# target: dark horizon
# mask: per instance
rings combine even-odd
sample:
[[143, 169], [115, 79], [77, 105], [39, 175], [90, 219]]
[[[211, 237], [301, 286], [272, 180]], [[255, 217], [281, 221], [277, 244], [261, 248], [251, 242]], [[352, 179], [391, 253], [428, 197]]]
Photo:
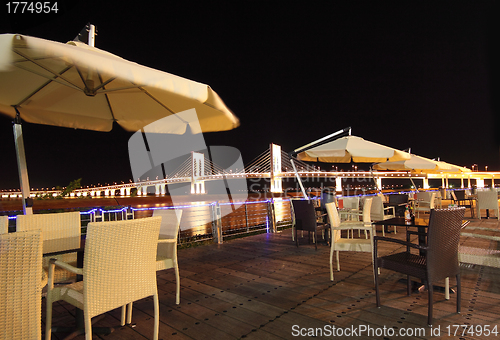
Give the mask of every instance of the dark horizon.
[[[59, 13], [45, 16], [12, 16], [2, 12], [0, 33], [19, 33], [62, 42], [71, 41], [89, 21], [97, 27], [96, 47], [141, 64], [210, 85], [240, 120], [241, 126], [231, 131], [204, 134], [206, 145], [226, 145], [240, 149], [245, 165], [268, 148], [270, 143], [279, 144], [287, 152], [350, 125], [353, 135], [399, 149], [411, 148], [411, 153], [469, 167], [476, 163], [480, 170], [500, 171], [500, 114], [498, 94], [497, 7], [495, 1], [386, 2], [382, 3], [364, 2], [241, 2], [191, 6], [191, 4], [146, 2], [138, 8], [115, 2], [61, 1]], [[83, 185], [127, 181], [132, 177], [128, 157], [127, 142], [132, 134], [117, 126], [109, 133], [83, 131], [23, 123], [28, 170], [31, 187], [63, 186], [80, 177]], [[11, 120], [0, 114], [0, 142], [3, 160], [0, 181], [0, 188], [13, 189], [19, 187]]]

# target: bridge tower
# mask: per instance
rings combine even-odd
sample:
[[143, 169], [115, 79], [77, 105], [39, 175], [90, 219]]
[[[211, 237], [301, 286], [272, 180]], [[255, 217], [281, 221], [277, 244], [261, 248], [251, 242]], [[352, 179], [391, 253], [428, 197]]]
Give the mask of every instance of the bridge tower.
[[274, 144], [270, 144], [270, 151], [271, 155], [270, 160], [271, 161], [270, 168], [270, 191], [273, 193], [282, 193], [282, 186], [281, 169], [282, 165], [281, 160], [282, 155], [281, 150], [281, 146]]
[[205, 181], [202, 179], [205, 174], [204, 164], [205, 162], [205, 154], [192, 151], [191, 154], [191, 194], [205, 194]]

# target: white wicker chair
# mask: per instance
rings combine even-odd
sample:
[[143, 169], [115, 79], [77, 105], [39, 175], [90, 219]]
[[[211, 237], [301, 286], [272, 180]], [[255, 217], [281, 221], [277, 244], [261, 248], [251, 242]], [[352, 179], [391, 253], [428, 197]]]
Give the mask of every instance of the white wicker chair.
[[[393, 218], [395, 217], [395, 210], [393, 206], [385, 207], [384, 209], [383, 199], [383, 195], [378, 195], [373, 197], [371, 208], [371, 220], [375, 222]], [[383, 226], [382, 233], [385, 237], [385, 229]], [[394, 232], [397, 232], [396, 226], [394, 226]]]
[[[81, 236], [81, 223], [80, 214], [77, 210], [73, 212], [41, 214], [23, 215], [18, 215], [16, 219], [16, 231], [41, 230], [44, 241], [49, 240], [54, 240], [67, 238], [73, 236]], [[61, 269], [57, 268], [54, 278], [56, 282], [62, 282], [73, 281], [76, 279], [76, 275]], [[77, 256], [76, 252], [60, 255], [52, 257], [76, 266]], [[48, 276], [49, 258], [45, 257], [42, 263], [44, 271], [42, 276], [46, 278]]]
[[[333, 273], [333, 254], [336, 250], [337, 271], [340, 271], [339, 255], [339, 251], [352, 251], [369, 252], [373, 254], [373, 237], [375, 234], [374, 225], [372, 224], [370, 215], [371, 211], [372, 198], [366, 198], [364, 202], [363, 211], [363, 221], [347, 221], [341, 222], [334, 202], [325, 204], [331, 228], [331, 239], [330, 262], [330, 278], [332, 282], [334, 280]], [[345, 238], [341, 236], [341, 231], [344, 230], [348, 231], [354, 229], [360, 229], [370, 234], [368, 238]]]
[[[83, 269], [70, 266], [60, 261], [52, 261], [49, 270], [49, 279], [47, 295], [47, 305], [46, 340], [50, 340], [51, 336], [52, 310], [52, 303], [59, 300], [63, 300], [83, 310], [85, 325], [86, 340], [92, 340], [91, 318], [124, 305], [153, 295], [155, 320], [154, 329], [154, 339], [158, 339], [159, 323], [159, 305], [156, 276], [156, 252], [161, 220], [161, 216], [141, 219], [89, 223], [87, 231]], [[69, 285], [61, 285], [54, 287], [53, 283], [54, 265], [58, 265], [77, 274], [83, 275], [83, 280]]]
[[0, 216], [0, 234], [3, 234], [8, 233], [8, 216]]
[[[182, 210], [174, 209], [159, 209], [153, 211], [153, 216], [161, 216], [162, 219], [157, 249], [156, 266], [157, 271], [174, 268], [176, 281], [176, 304], [180, 304], [180, 279], [177, 256], [177, 242]], [[132, 303], [128, 304], [127, 323], [128, 324], [132, 323]], [[122, 327], [125, 323], [123, 317], [121, 321]]]
[[16, 340], [41, 339], [41, 293], [40, 278], [42, 274], [42, 236], [40, 231], [30, 231], [28, 232], [19, 232], [0, 235], [0, 339]]
[[415, 204], [415, 208], [414, 208], [418, 218], [419, 216], [420, 218], [420, 212], [430, 213], [431, 210], [435, 208], [436, 193], [434, 192], [419, 192], [418, 195], [418, 199]]
[[478, 218], [481, 218], [481, 210], [494, 210], [496, 213], [496, 217], [498, 220], [499, 216], [499, 211], [498, 194], [496, 190], [477, 190], [477, 214]]

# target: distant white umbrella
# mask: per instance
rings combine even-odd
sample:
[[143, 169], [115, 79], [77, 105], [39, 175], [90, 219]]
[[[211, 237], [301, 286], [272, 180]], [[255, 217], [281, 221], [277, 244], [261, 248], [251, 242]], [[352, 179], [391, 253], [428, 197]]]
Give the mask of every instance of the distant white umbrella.
[[352, 162], [365, 163], [371, 163], [389, 161], [400, 161], [410, 159], [410, 154], [406, 152], [389, 147], [363, 139], [364, 138], [349, 135], [349, 136], [339, 138], [330, 142], [313, 147], [303, 151], [298, 150], [297, 159], [304, 161], [311, 161], [335, 163], [348, 163]]
[[470, 172], [471, 170], [467, 168], [440, 161], [438, 161], [415, 155], [412, 154], [410, 160], [398, 161], [392, 161], [379, 163], [374, 165], [372, 169], [381, 170], [398, 170], [418, 172], [426, 173], [445, 172]]
[[[0, 112], [16, 119], [14, 130], [25, 213], [30, 213], [31, 209], [26, 210], [25, 204], [29, 194], [29, 185], [22, 139], [21, 120], [32, 123], [99, 131], [111, 131], [114, 121], [127, 130], [136, 131], [161, 118], [171, 115], [176, 117], [162, 133], [183, 134], [189, 125], [193, 133], [230, 130], [240, 125], [238, 119], [226, 106], [217, 94], [207, 85], [134, 63], [107, 52], [77, 41], [71, 41], [66, 44], [18, 34], [1, 34], [0, 42]], [[195, 121], [187, 121], [174, 114], [192, 109], [196, 109]], [[95, 30], [92, 24], [89, 28], [91, 33]]]

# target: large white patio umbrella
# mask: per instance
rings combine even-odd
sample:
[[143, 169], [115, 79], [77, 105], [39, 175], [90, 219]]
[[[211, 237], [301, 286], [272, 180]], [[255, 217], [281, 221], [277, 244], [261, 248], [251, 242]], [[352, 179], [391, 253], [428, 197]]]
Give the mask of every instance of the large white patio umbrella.
[[[107, 52], [77, 41], [71, 41], [66, 44], [18, 34], [1, 34], [0, 39], [0, 112], [16, 119], [14, 130], [24, 207], [29, 194], [29, 185], [24, 156], [24, 148], [22, 140], [21, 120], [33, 123], [99, 131], [110, 131], [114, 121], [127, 130], [136, 131], [161, 118], [194, 108], [197, 114], [197, 120], [192, 122], [180, 118], [173, 121], [162, 133], [184, 134], [189, 124], [193, 133], [230, 130], [240, 125], [238, 119], [226, 106], [217, 94], [207, 85], [134, 63]], [[90, 25], [90, 32], [94, 32], [94, 27]], [[30, 213], [31, 209], [25, 209], [25, 213]]]
[[[395, 161], [408, 160], [411, 156], [409, 153], [369, 141], [362, 138], [351, 135], [351, 128], [349, 127], [322, 138], [314, 142], [310, 143], [295, 150], [290, 154], [292, 164], [295, 168], [292, 158], [296, 156], [298, 160], [315, 162], [344, 163], [356, 162], [361, 163], [372, 163], [388, 161]], [[299, 177], [295, 169], [294, 169], [303, 193], [306, 198], [306, 195]], [[348, 136], [339, 137], [346, 134]]]

